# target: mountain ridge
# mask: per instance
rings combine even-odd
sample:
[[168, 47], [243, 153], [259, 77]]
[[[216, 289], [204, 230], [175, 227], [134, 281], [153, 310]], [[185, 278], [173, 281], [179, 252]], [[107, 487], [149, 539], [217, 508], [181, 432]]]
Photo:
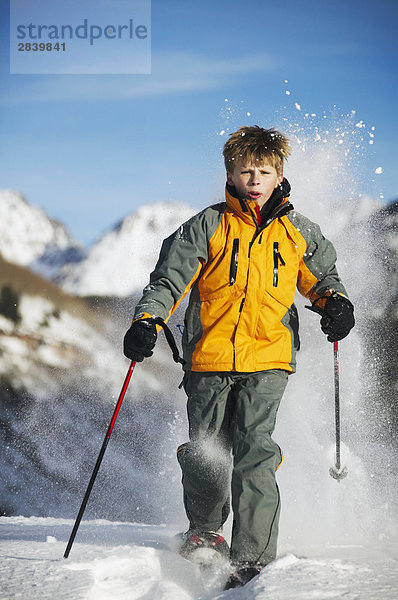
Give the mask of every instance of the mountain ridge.
[[194, 214], [194, 209], [184, 204], [174, 202], [166, 203], [160, 202], [141, 206], [135, 211], [111, 226], [88, 247], [84, 248], [69, 233], [64, 225], [50, 218], [41, 208], [30, 205], [20, 193], [9, 190], [0, 190], [0, 253], [6, 261], [24, 266], [54, 282], [66, 291], [79, 296], [104, 296], [127, 297], [146, 286], [148, 274], [154, 267], [162, 239], [169, 235]]
[[66, 260], [71, 261], [81, 260], [83, 253], [83, 249], [79, 243], [71, 237], [66, 227], [58, 221], [50, 218], [42, 208], [29, 204], [21, 193], [11, 190], [0, 190], [0, 254], [9, 262], [15, 263], [29, 268], [50, 278]]

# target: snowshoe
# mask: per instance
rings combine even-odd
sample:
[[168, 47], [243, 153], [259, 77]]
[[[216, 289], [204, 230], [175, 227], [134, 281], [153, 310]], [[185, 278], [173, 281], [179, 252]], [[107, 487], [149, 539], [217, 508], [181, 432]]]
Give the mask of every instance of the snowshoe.
[[241, 587], [245, 585], [256, 576], [260, 574], [261, 570], [261, 566], [247, 566], [238, 569], [232, 574], [230, 576], [226, 584], [224, 589], [227, 590], [238, 587]]
[[214, 558], [220, 558], [229, 559], [229, 548], [228, 544], [224, 538], [219, 532], [211, 531], [188, 530], [183, 536], [183, 543], [178, 553], [185, 558], [202, 566], [210, 565], [214, 560]]

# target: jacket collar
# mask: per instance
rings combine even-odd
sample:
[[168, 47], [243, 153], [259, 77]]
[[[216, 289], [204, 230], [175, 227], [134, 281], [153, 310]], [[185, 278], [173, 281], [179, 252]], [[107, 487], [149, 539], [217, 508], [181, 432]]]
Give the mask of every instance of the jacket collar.
[[[293, 209], [289, 201], [290, 187], [288, 180], [284, 178], [280, 185], [275, 189], [267, 203], [261, 208], [262, 227], [266, 226], [275, 218]], [[256, 206], [258, 207], [257, 201], [239, 198], [235, 188], [227, 184], [225, 192], [227, 206], [244, 221], [249, 224], [254, 226], [259, 229], [256, 213]]]

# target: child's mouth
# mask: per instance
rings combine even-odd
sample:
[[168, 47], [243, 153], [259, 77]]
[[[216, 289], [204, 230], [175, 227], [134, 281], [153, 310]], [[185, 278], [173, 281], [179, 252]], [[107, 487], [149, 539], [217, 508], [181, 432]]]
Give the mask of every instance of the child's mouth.
[[248, 192], [248, 194], [249, 198], [254, 199], [256, 199], [261, 196], [261, 193], [259, 192]]

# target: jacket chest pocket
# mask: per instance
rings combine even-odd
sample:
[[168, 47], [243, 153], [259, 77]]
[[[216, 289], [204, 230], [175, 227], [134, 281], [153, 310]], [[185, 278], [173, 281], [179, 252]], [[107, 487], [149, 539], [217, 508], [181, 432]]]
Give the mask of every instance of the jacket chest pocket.
[[233, 296], [237, 294], [241, 288], [243, 280], [246, 281], [245, 272], [247, 268], [247, 261], [244, 256], [244, 244], [240, 238], [231, 236], [230, 240], [226, 243], [224, 247], [206, 266], [199, 285], [201, 297], [202, 300], [210, 300], [226, 296]]
[[270, 295], [288, 308], [293, 304], [297, 282], [299, 267], [299, 258], [297, 249], [294, 243], [290, 239], [274, 240], [270, 239], [263, 250], [262, 256], [265, 263], [263, 273], [264, 279], [262, 289], [265, 289], [264, 296], [264, 301], [268, 303]]

